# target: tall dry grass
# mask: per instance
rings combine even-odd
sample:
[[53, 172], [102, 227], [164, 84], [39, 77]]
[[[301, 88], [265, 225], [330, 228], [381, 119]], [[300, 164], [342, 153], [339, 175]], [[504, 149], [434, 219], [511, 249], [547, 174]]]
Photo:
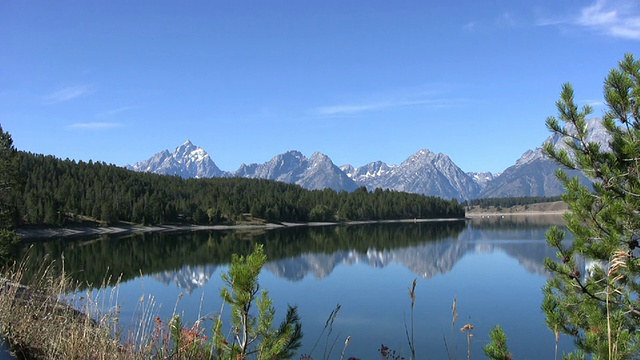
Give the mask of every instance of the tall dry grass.
[[179, 315], [175, 314], [169, 321], [162, 321], [158, 316], [155, 301], [151, 296], [141, 298], [136, 311], [136, 320], [130, 329], [124, 329], [120, 323], [120, 308], [117, 303], [118, 285], [109, 290], [104, 286], [82, 292], [63, 273], [54, 275], [53, 266], [44, 266], [36, 272], [36, 276], [29, 275], [28, 285], [24, 285], [26, 270], [25, 261], [9, 267], [0, 273], [0, 333], [18, 358], [33, 359], [117, 359], [127, 360], [148, 359], [200, 359], [209, 358], [210, 344], [198, 322], [190, 327], [183, 326]]
[[[98, 359], [117, 359], [122, 352], [119, 342], [113, 337], [112, 326], [118, 314], [106, 314], [100, 317], [96, 312], [95, 299], [86, 298], [73, 289], [69, 281], [64, 275], [54, 276], [50, 265], [37, 270], [38, 275], [30, 279], [28, 286], [23, 284], [25, 273], [24, 263], [17, 263], [2, 272], [0, 292], [0, 332], [4, 335], [12, 350], [18, 357], [38, 359], [51, 359], [58, 358], [77, 359], [81, 358]], [[78, 309], [68, 304], [85, 304], [85, 308]]]

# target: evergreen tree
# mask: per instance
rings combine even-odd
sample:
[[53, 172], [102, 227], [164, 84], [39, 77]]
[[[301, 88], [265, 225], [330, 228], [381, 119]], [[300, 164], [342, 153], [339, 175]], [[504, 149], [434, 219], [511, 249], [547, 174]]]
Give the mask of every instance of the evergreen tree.
[[13, 145], [13, 142], [10, 133], [4, 132], [0, 124], [0, 228], [11, 228], [16, 225], [16, 216], [15, 196], [18, 184], [18, 174], [17, 153]]
[[[258, 281], [259, 274], [267, 258], [261, 245], [256, 245], [253, 252], [245, 257], [234, 254], [228, 272], [221, 276], [227, 287], [220, 290], [223, 301], [231, 306], [232, 339], [228, 341], [222, 334], [222, 319], [218, 319], [214, 328], [214, 338], [215, 348], [220, 358], [228, 358], [245, 359], [249, 355], [254, 354], [257, 359], [288, 359], [294, 356], [295, 350], [301, 346], [302, 330], [296, 307], [289, 306], [285, 319], [277, 329], [272, 329], [275, 312], [267, 291], [263, 289], [259, 297], [260, 289]], [[258, 313], [257, 317], [252, 310], [253, 306], [257, 306]]]
[[640, 62], [628, 53], [615, 69], [611, 70], [604, 83], [604, 95], [608, 109], [602, 121], [611, 138], [608, 148], [604, 148], [589, 140], [586, 118], [593, 110], [588, 106], [578, 109], [575, 103], [573, 90], [570, 84], [563, 85], [560, 99], [557, 103], [560, 118], [551, 117], [547, 119], [547, 127], [554, 133], [568, 138], [566, 149], [555, 149], [549, 143], [545, 147], [546, 154], [567, 168], [580, 170], [593, 181], [593, 190], [580, 184], [577, 178], [569, 178], [562, 170], [556, 174], [567, 190], [563, 198], [572, 211], [566, 215], [568, 229], [575, 235], [572, 243], [563, 242], [565, 234], [556, 227], [551, 228], [547, 234], [547, 242], [558, 251], [558, 262], [547, 259], [546, 266], [554, 274], [545, 287], [543, 307], [548, 325], [553, 332], [567, 334], [573, 338], [578, 348], [578, 356], [582, 353], [592, 354], [596, 358], [618, 359], [637, 358], [640, 354], [640, 264], [638, 257], [638, 242], [640, 235]]
[[484, 354], [491, 360], [512, 360], [513, 357], [507, 346], [507, 338], [501, 326], [497, 325], [489, 332], [490, 341], [483, 349]]
[[8, 132], [4, 132], [0, 125], [0, 265], [10, 259], [13, 247], [17, 241], [15, 233], [11, 230], [16, 223], [16, 215], [15, 196], [18, 185], [18, 166], [16, 153], [11, 136]]

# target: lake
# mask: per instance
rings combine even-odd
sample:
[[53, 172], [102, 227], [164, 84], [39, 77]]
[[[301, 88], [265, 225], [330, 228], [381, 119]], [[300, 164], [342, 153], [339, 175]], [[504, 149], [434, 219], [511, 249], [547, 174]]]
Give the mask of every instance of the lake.
[[[211, 231], [145, 234], [89, 239], [62, 239], [32, 243], [29, 250], [30, 259], [64, 259], [64, 272], [82, 284], [99, 285], [106, 281], [108, 287], [104, 295], [116, 294], [121, 310], [121, 323], [125, 325], [140, 316], [139, 308], [152, 297], [155, 304], [153, 311], [167, 321], [176, 310], [190, 323], [201, 317], [210, 319], [220, 311], [221, 274], [226, 271], [232, 253], [248, 254], [257, 242], [263, 244], [269, 260], [260, 276], [261, 288], [268, 289], [276, 307], [276, 323], [281, 321], [288, 303], [297, 304], [305, 336], [300, 354], [312, 354], [314, 359], [322, 359], [335, 342], [330, 358], [339, 359], [347, 335], [352, 338], [344, 356], [365, 359], [379, 358], [381, 343], [408, 358], [410, 354], [406, 333], [411, 324], [411, 301], [408, 290], [417, 278], [414, 320], [416, 351], [418, 359], [443, 359], [467, 357], [467, 335], [459, 330], [468, 322], [474, 326], [471, 346], [474, 358], [483, 358], [482, 348], [489, 340], [488, 333], [494, 325], [501, 324], [508, 337], [508, 344], [516, 359], [554, 358], [555, 335], [545, 325], [545, 318], [540, 309], [542, 298], [541, 288], [549, 278], [542, 263], [546, 257], [554, 257], [554, 251], [547, 246], [543, 236], [550, 224], [561, 222], [560, 218], [514, 216], [460, 221], [307, 227], [249, 231]], [[329, 338], [323, 330], [329, 316], [339, 303], [340, 307]], [[573, 348], [570, 338], [560, 338], [560, 351], [569, 351]], [[452, 305], [455, 297], [459, 316], [452, 328]]]

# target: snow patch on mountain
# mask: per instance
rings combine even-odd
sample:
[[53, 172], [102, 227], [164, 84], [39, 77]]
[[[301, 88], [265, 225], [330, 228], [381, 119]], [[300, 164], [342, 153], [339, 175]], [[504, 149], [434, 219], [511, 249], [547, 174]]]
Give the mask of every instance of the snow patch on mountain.
[[467, 172], [467, 173], [480, 187], [484, 189], [491, 180], [500, 175], [500, 173], [493, 174], [492, 172]]
[[280, 181], [299, 185], [307, 189], [314, 190], [329, 188], [339, 191], [343, 190], [350, 191], [355, 190], [358, 186], [349, 176], [334, 164], [328, 156], [319, 152], [314, 153], [308, 160], [300, 151], [293, 150], [276, 156], [269, 161], [263, 164], [251, 164], [247, 165], [243, 164], [236, 172], [232, 173], [233, 176], [249, 178], [259, 178]]
[[156, 174], [177, 175], [186, 178], [205, 178], [226, 176], [224, 172], [220, 170], [203, 148], [195, 146], [189, 139], [183, 144], [176, 148], [174, 152], [170, 153], [167, 149], [156, 154], [146, 161], [139, 162], [133, 165], [127, 165], [126, 168], [136, 171], [156, 173]]
[[480, 187], [471, 176], [462, 171], [448, 156], [441, 153], [436, 154], [427, 149], [422, 149], [409, 157], [399, 165], [390, 165], [380, 162], [375, 162], [350, 170], [348, 166], [342, 167], [350, 171], [351, 176], [360, 186], [366, 186], [369, 191], [378, 188], [415, 193], [445, 198], [470, 199], [480, 191]]

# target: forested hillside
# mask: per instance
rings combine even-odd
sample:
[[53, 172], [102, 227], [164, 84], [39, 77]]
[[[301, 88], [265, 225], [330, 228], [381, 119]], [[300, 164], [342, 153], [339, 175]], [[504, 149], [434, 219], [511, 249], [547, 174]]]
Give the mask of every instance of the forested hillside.
[[464, 217], [464, 209], [457, 202], [438, 198], [379, 189], [369, 193], [364, 187], [351, 193], [334, 191], [329, 189], [309, 191], [298, 186], [269, 180], [236, 178], [190, 179], [129, 171], [123, 168], [99, 162], [78, 162], [19, 151], [18, 155], [20, 176], [23, 182], [17, 203], [18, 225], [64, 225], [81, 217], [88, 216], [108, 224], [124, 221], [142, 224], [210, 224], [233, 223], [248, 215], [270, 221], [336, 221], [423, 218], [455, 218]]

